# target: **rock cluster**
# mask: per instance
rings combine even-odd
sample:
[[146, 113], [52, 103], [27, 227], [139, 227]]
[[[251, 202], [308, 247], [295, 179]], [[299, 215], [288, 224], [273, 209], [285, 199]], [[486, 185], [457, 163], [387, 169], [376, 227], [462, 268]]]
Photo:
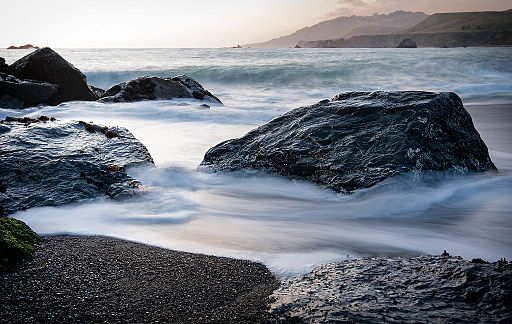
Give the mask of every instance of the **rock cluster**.
[[505, 323], [512, 321], [512, 264], [505, 261], [489, 264], [465, 261], [458, 258], [427, 256], [412, 258], [387, 259], [383, 258], [365, 258], [328, 264], [317, 268], [308, 274], [285, 279], [279, 289], [274, 292], [275, 301], [271, 307], [271, 312], [285, 322], [324, 323]]
[[153, 162], [146, 148], [125, 128], [109, 128], [83, 122], [60, 122], [45, 116], [37, 118], [8, 118], [0, 123], [0, 150], [1, 154], [0, 173], [0, 207], [4, 215], [28, 208], [42, 206], [54, 206], [67, 204], [104, 195], [114, 199], [120, 199], [131, 196], [137, 192], [138, 182], [126, 174], [124, 169], [128, 167]]
[[91, 101], [100, 99], [104, 102], [118, 102], [181, 98], [192, 98], [220, 103], [219, 99], [201, 86], [198, 82], [187, 76], [182, 75], [172, 78], [149, 77], [149, 76], [142, 77], [116, 85], [106, 91], [102, 89], [88, 85], [85, 75], [50, 48], [46, 47], [34, 51], [8, 66], [3, 58], [0, 58], [0, 107], [17, 109], [35, 106], [39, 104], [56, 105], [64, 102], [76, 100]]
[[489, 156], [487, 147], [474, 127], [471, 117], [455, 93], [437, 93], [416, 91], [380, 92], [357, 92], [345, 93], [311, 106], [294, 109], [251, 131], [241, 138], [228, 140], [208, 150], [201, 164], [215, 171], [253, 170], [251, 172], [268, 172], [293, 178], [309, 180], [323, 187], [346, 193], [362, 188], [367, 188], [396, 175], [411, 172], [452, 170], [457, 173], [482, 172], [496, 169]]

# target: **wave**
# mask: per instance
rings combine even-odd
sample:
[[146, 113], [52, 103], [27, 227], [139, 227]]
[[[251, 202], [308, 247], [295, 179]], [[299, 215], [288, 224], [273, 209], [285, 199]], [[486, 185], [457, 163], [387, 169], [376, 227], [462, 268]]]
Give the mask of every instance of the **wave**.
[[409, 256], [423, 254], [439, 254], [446, 248], [450, 253], [468, 258], [481, 257], [488, 259], [511, 258], [512, 245], [509, 234], [512, 224], [509, 214], [512, 204], [509, 198], [512, 193], [512, 177], [505, 175], [476, 175], [463, 177], [444, 172], [402, 175], [369, 189], [361, 190], [353, 195], [341, 195], [321, 189], [309, 183], [271, 176], [246, 177], [198, 172], [184, 168], [164, 168], [143, 167], [128, 170], [129, 174], [136, 177], [147, 185], [146, 194], [121, 203], [104, 200], [92, 201], [73, 206], [36, 208], [13, 215], [25, 221], [38, 232], [51, 235], [62, 233], [96, 234], [119, 237], [173, 249], [251, 259], [263, 262], [282, 275], [300, 273], [322, 263], [351, 256]]

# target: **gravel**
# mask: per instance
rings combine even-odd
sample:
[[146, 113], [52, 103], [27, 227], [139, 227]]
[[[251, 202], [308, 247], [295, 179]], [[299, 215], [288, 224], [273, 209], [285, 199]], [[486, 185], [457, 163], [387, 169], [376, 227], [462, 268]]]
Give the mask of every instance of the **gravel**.
[[156, 323], [160, 322], [187, 323], [221, 322], [226, 323], [253, 323], [269, 321], [267, 309], [270, 301], [268, 297], [280, 284], [264, 265], [248, 261], [179, 252], [111, 238], [93, 237], [56, 236], [45, 237], [35, 253], [34, 260], [24, 263], [17, 271], [0, 274], [0, 323], [61, 323], [72, 322], [95, 323]]

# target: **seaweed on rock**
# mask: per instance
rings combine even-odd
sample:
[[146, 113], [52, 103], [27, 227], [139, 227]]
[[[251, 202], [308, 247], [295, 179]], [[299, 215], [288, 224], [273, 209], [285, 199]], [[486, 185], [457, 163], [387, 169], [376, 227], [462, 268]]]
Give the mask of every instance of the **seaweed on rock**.
[[17, 265], [24, 260], [29, 260], [33, 258], [34, 246], [40, 242], [40, 239], [38, 235], [30, 229], [30, 227], [23, 222], [13, 218], [6, 217], [4, 218], [0, 218], [0, 271], [14, 268]]

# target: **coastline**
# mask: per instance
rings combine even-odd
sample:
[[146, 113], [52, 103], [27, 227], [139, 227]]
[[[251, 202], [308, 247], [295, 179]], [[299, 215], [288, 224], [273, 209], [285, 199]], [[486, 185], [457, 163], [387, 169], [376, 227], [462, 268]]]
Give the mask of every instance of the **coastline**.
[[17, 271], [0, 274], [0, 322], [19, 323], [50, 322], [131, 322], [135, 323], [150, 322], [182, 322], [193, 323], [216, 322], [230, 323], [249, 322], [265, 322], [270, 318], [266, 310], [269, 303], [268, 296], [280, 286], [277, 280], [264, 265], [248, 261], [174, 251], [112, 238], [87, 236], [45, 236], [37, 248], [33, 260], [23, 263]]

